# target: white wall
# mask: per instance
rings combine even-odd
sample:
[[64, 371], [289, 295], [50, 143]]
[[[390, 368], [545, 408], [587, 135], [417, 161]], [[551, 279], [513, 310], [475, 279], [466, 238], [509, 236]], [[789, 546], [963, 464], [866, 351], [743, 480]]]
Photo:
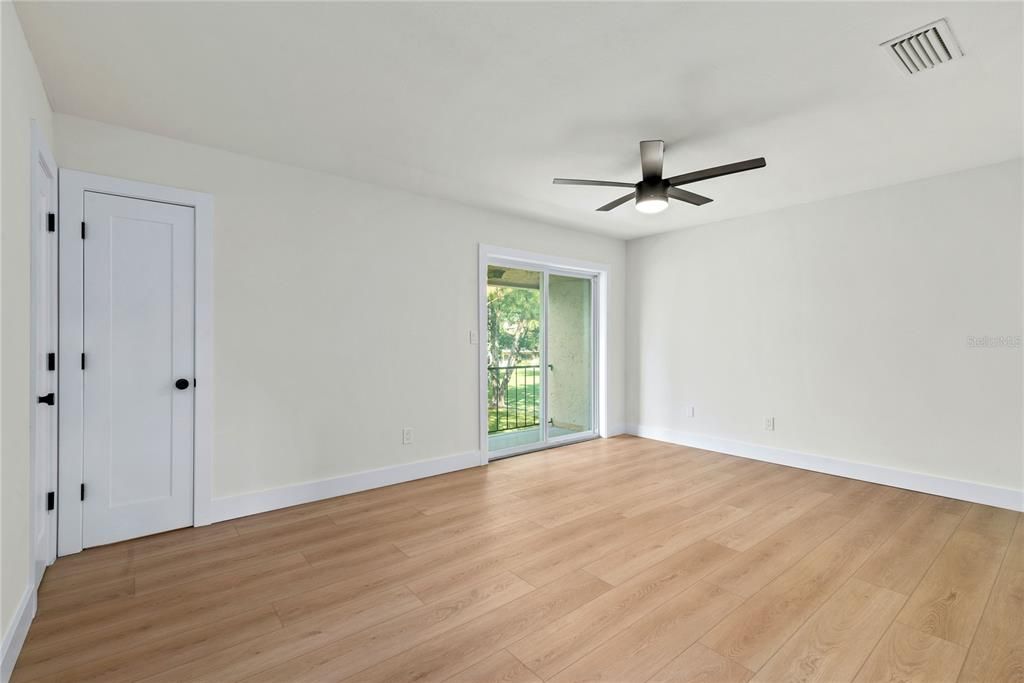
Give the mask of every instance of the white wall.
[[28, 48], [13, 5], [7, 1], [0, 3], [0, 23], [2, 27], [2, 74], [2, 104], [0, 142], [2, 165], [0, 172], [0, 293], [0, 630], [6, 644], [12, 627], [12, 621], [28, 589], [30, 562], [28, 493], [29, 472], [30, 248], [30, 194], [31, 120], [35, 119], [48, 139], [52, 142], [52, 113], [33, 57]]
[[[1022, 174], [1019, 160], [629, 242], [627, 246], [627, 402], [632, 429], [684, 441], [709, 437], [736, 444], [750, 444], [1005, 488], [1024, 489], [1024, 456], [1022, 452], [1022, 365], [1020, 348], [969, 348], [968, 337], [1022, 335]], [[775, 432], [763, 431], [765, 416], [775, 416]]]
[[[224, 497], [478, 449], [478, 347], [469, 344], [469, 331], [477, 329], [477, 245], [481, 242], [609, 264], [609, 421], [613, 428], [623, 423], [624, 242], [525, 221], [454, 204], [58, 114], [55, 120], [57, 161], [64, 167], [208, 192], [215, 200], [215, 436], [214, 497]], [[401, 445], [401, 428], [414, 428], [414, 444]]]

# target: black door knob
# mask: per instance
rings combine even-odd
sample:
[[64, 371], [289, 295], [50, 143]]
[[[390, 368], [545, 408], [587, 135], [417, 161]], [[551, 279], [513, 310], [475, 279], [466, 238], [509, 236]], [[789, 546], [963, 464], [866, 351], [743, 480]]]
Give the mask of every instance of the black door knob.
[[182, 378], [175, 381], [175, 387], [180, 390], [186, 390], [189, 386], [189, 380]]

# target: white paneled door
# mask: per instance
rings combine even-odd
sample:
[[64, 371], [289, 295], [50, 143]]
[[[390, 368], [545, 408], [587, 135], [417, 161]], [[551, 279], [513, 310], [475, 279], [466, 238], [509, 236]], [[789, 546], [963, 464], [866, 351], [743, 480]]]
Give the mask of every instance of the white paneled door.
[[84, 548], [188, 526], [193, 524], [193, 505], [195, 221], [194, 208], [85, 191], [83, 257], [83, 487], [82, 534]]

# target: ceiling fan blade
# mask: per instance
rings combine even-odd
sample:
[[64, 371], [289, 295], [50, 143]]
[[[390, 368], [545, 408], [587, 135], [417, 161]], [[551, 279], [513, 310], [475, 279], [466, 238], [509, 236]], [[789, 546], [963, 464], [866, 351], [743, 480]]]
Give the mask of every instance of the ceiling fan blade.
[[633, 188], [636, 184], [613, 181], [590, 180], [582, 179], [576, 179], [555, 178], [552, 183], [554, 184], [588, 186], [599, 186], [622, 187]]
[[635, 191], [634, 191], [598, 208], [597, 211], [606, 212], [611, 210], [635, 198]]
[[766, 167], [766, 163], [764, 158], [757, 158], [748, 160], [705, 169], [674, 176], [667, 179], [668, 184], [672, 186], [676, 186], [750, 170]]
[[664, 150], [664, 141], [660, 140], [640, 141], [640, 147], [642, 174], [644, 180], [661, 180], [663, 170]]
[[674, 187], [670, 187], [667, 191], [668, 197], [697, 206], [703, 205], [712, 201], [712, 199], [701, 195]]

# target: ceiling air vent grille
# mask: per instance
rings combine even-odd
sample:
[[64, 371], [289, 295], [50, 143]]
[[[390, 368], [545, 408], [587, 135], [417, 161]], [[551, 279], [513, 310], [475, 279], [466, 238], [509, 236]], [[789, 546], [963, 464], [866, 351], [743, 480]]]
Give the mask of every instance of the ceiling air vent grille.
[[911, 75], [930, 69], [963, 56], [964, 54], [946, 19], [941, 19], [880, 44], [890, 52], [902, 70]]

